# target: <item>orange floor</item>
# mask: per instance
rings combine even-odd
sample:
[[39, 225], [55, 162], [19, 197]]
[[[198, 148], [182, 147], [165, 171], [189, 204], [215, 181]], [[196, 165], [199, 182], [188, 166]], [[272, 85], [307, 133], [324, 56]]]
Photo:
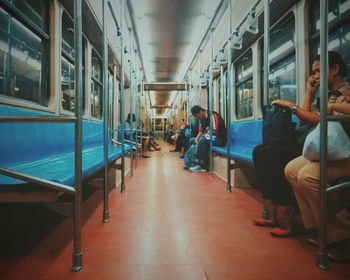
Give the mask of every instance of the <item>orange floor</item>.
[[[304, 237], [285, 239], [277, 239], [270, 236], [269, 229], [253, 226], [252, 219], [261, 211], [261, 205], [254, 190], [235, 189], [233, 193], [226, 192], [224, 182], [207, 174], [194, 174], [184, 170], [177, 154], [168, 152], [171, 147], [163, 146], [162, 152], [152, 152], [152, 159], [144, 159], [135, 171], [133, 178], [127, 179], [127, 189], [125, 193], [120, 193], [117, 188], [110, 193], [110, 221], [107, 225], [101, 222], [101, 213], [100, 190], [94, 193], [84, 202], [83, 254], [84, 266], [82, 271], [77, 273], [70, 272], [72, 247], [71, 237], [72, 221], [52, 214], [49, 224], [45, 217], [31, 215], [31, 228], [16, 228], [13, 222], [1, 222], [2, 231], [10, 232], [1, 243], [7, 249], [0, 252], [0, 279], [164, 279], [168, 280], [177, 279], [332, 279], [350, 279], [350, 265], [332, 264], [332, 271], [322, 271], [315, 266], [315, 248], [307, 244]], [[43, 236], [38, 240], [30, 234], [37, 229]], [[26, 239], [31, 245], [24, 246]]]

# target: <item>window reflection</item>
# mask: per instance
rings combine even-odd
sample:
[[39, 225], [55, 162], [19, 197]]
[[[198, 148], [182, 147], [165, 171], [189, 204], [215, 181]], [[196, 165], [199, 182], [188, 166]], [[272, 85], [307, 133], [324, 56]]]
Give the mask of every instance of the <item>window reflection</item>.
[[94, 49], [92, 52], [92, 58], [91, 67], [92, 71], [91, 82], [91, 115], [96, 118], [101, 119], [102, 117], [102, 71], [101, 73], [102, 65], [102, 61]]
[[[267, 104], [265, 104], [267, 98], [263, 98], [264, 102], [264, 105], [271, 104], [272, 100], [281, 99], [296, 102], [296, 78], [295, 55], [295, 46], [294, 42], [295, 22], [294, 16], [291, 12], [276, 26], [270, 31], [270, 47], [269, 60], [270, 64], [269, 81], [269, 86], [267, 100]], [[262, 41], [260, 47], [261, 59], [261, 63], [263, 66], [263, 43]], [[263, 76], [263, 68], [262, 70], [261, 75], [262, 95], [264, 91], [263, 88], [264, 83]]]
[[[327, 2], [330, 6], [330, 10], [335, 16], [330, 27], [329, 36], [329, 40], [328, 49], [331, 51], [335, 51], [341, 54], [345, 61], [348, 66], [350, 66], [350, 54], [349, 50], [350, 46], [350, 25], [348, 21], [344, 24], [343, 22], [343, 18], [349, 18], [350, 12], [350, 0], [333, 0]], [[319, 12], [320, 10], [319, 1], [313, 1], [311, 5], [310, 13], [311, 21], [311, 36], [312, 40], [310, 45], [311, 47], [310, 52], [313, 58], [320, 54], [319, 39]], [[350, 80], [350, 74], [349, 72], [347, 80]]]
[[251, 49], [237, 62], [236, 67], [236, 115], [237, 119], [240, 119], [250, 117], [253, 115], [253, 68], [252, 53]]
[[[46, 59], [47, 51], [46, 42], [27, 28], [15, 18], [8, 15], [4, 10], [0, 9], [0, 87], [0, 94], [5, 95], [9, 97], [22, 99], [44, 105], [48, 104], [49, 93], [47, 89], [48, 79], [47, 63]], [[44, 66], [47, 71], [42, 71]]]
[[[76, 108], [76, 100], [75, 77], [75, 64], [74, 41], [74, 35], [73, 22], [69, 15], [64, 11], [62, 14], [62, 34], [61, 57], [61, 103], [63, 109], [69, 111], [74, 112]], [[85, 41], [83, 37], [83, 45], [82, 43], [83, 51], [83, 67], [82, 71], [83, 85], [83, 98], [82, 103], [83, 109], [85, 106], [85, 99], [84, 82], [85, 78], [84, 73], [84, 59]]]

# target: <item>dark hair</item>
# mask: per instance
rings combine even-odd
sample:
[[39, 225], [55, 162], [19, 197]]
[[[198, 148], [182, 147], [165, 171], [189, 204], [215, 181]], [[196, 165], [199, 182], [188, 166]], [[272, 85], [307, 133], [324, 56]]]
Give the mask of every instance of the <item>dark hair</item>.
[[191, 109], [191, 111], [192, 115], [196, 115], [197, 114], [201, 111], [205, 111], [202, 107], [198, 105], [194, 105]]
[[[132, 114], [132, 121], [135, 122], [136, 120], [135, 114]], [[130, 112], [127, 117], [127, 120], [129, 123], [130, 119]]]
[[[333, 68], [335, 65], [339, 65], [339, 75], [342, 77], [346, 77], [348, 73], [348, 67], [344, 61], [342, 57], [339, 53], [333, 51], [329, 51], [328, 54], [328, 58], [329, 68]], [[320, 61], [320, 55], [317, 55], [314, 60], [315, 61]]]

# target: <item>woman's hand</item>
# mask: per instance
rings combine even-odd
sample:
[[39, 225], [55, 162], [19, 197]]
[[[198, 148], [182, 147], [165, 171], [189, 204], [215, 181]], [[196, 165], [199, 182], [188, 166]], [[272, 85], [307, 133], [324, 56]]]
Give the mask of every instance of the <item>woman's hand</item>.
[[296, 106], [295, 103], [289, 101], [283, 100], [276, 100], [272, 101], [271, 105], [278, 105], [283, 107], [287, 107], [287, 108], [291, 109]]
[[307, 85], [306, 93], [310, 95], [310, 96], [314, 94], [319, 86], [320, 86], [320, 82], [319, 77], [318, 79], [315, 75], [311, 75], [308, 80]]

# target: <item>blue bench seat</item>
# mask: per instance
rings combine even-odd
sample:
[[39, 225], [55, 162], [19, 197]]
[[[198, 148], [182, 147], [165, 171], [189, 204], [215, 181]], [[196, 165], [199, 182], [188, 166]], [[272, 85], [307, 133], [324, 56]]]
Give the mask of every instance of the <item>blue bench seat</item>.
[[[247, 163], [251, 165], [253, 164], [253, 157], [252, 152], [256, 146], [262, 143], [262, 120], [245, 121], [230, 124], [231, 135], [230, 158], [242, 161]], [[219, 147], [213, 146], [213, 152], [223, 155], [227, 157], [227, 147]]]
[[[73, 123], [50, 123], [20, 122], [12, 123], [0, 123], [0, 132], [1, 136], [0, 143], [0, 167], [9, 169], [17, 172], [68, 185], [73, 185], [75, 178], [75, 155], [74, 151], [75, 135]], [[103, 123], [98, 121], [83, 120], [83, 144], [82, 169], [83, 177], [87, 177], [104, 166], [103, 151]], [[22, 191], [29, 188], [30, 184], [4, 175], [0, 175], [0, 191]], [[0, 116], [35, 116], [42, 115], [46, 116], [51, 114], [10, 106], [0, 105]], [[109, 153], [108, 158], [110, 163], [122, 156], [122, 150], [121, 146], [113, 146], [110, 141], [108, 149]], [[124, 153], [130, 152], [130, 146], [124, 145]]]

